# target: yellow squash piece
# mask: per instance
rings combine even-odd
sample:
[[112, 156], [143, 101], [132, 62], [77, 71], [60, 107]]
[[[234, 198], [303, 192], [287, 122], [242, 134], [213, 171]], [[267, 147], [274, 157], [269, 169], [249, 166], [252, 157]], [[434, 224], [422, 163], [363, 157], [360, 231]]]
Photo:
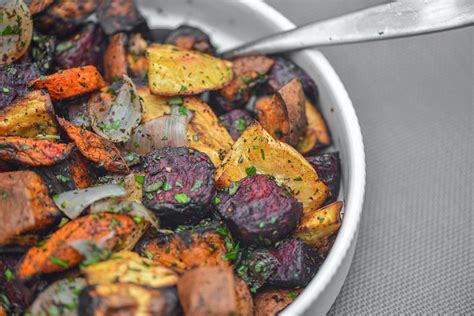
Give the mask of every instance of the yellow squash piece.
[[88, 266], [82, 270], [88, 284], [104, 284], [120, 282], [132, 283], [157, 288], [175, 286], [178, 280], [178, 275], [172, 270], [163, 266], [152, 260], [142, 257], [135, 252], [127, 251], [122, 251], [113, 254], [109, 260], [104, 261]]
[[200, 52], [185, 50], [172, 45], [164, 45], [154, 44], [149, 46], [146, 53], [149, 65], [148, 78], [150, 90], [154, 94], [168, 96], [197, 94], [205, 91], [221, 89], [233, 79], [232, 62], [216, 58]]
[[50, 97], [48, 93], [40, 90], [35, 90], [20, 98], [8, 106], [0, 110], [0, 136], [10, 136], [33, 137], [40, 135], [58, 135], [58, 130], [53, 107]]
[[257, 173], [273, 176], [278, 184], [286, 186], [291, 191], [295, 198], [301, 202], [304, 208], [304, 214], [308, 213], [320, 207], [326, 199], [328, 195], [328, 188], [322, 181], [318, 179], [318, 175], [312, 166], [292, 147], [282, 142], [276, 140], [258, 123], [254, 123], [245, 130], [241, 136], [234, 144], [231, 150], [225, 158], [223, 163], [216, 171], [215, 177], [217, 186], [220, 188], [228, 187], [233, 182], [238, 181], [247, 176], [247, 170], [251, 170], [255, 168]]

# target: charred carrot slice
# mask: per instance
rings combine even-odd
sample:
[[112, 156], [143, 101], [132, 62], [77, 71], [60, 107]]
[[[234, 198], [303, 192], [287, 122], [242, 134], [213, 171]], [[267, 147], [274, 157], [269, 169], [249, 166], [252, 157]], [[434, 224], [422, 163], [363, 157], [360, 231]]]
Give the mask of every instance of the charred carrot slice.
[[64, 119], [57, 117], [58, 121], [68, 135], [74, 142], [83, 156], [109, 171], [127, 174], [131, 172], [117, 147], [111, 142], [100, 136], [76, 126], [70, 122]]
[[47, 89], [50, 95], [53, 100], [58, 100], [70, 98], [76, 96], [99, 89], [107, 85], [101, 75], [94, 66], [83, 66], [85, 67], [80, 67], [63, 70], [51, 75], [33, 80], [30, 84], [37, 89]]
[[71, 154], [67, 162], [74, 182], [76, 186], [76, 188], [81, 189], [89, 187], [94, 184], [94, 180], [89, 169], [89, 167], [84, 157], [80, 153], [76, 151]]
[[136, 225], [131, 217], [125, 215], [106, 213], [101, 214], [90, 214], [71, 221], [59, 229], [50, 236], [42, 246], [36, 246], [29, 249], [20, 264], [16, 275], [21, 279], [27, 279], [40, 273], [51, 273], [66, 270], [78, 265], [82, 259], [82, 255], [73, 248], [69, 243], [80, 240], [88, 240], [94, 242], [104, 241], [104, 247], [111, 250], [115, 249], [124, 238], [134, 230]]
[[57, 163], [65, 159], [72, 151], [74, 147], [74, 143], [67, 144], [61, 143], [57, 143], [52, 140], [46, 139], [23, 138], [21, 137], [12, 136], [8, 137], [0, 137], [0, 159], [5, 161], [27, 166], [49, 166]]

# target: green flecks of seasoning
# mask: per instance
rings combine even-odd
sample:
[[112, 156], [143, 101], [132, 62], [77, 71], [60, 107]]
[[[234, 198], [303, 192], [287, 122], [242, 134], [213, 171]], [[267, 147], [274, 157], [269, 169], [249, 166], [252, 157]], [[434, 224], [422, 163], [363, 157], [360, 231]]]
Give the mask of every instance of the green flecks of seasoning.
[[229, 188], [228, 192], [230, 195], [234, 195], [237, 191], [239, 186], [238, 185], [237, 183], [233, 182]]
[[14, 279], [14, 273], [8, 268], [6, 268], [4, 272], [4, 276], [7, 282], [12, 281], [10, 280]]
[[179, 194], [175, 194], [175, 199], [178, 203], [182, 204], [186, 204], [190, 202], [192, 200], [184, 193], [177, 193]]
[[174, 96], [174, 97], [169, 98], [167, 102], [170, 105], [176, 105], [178, 106], [183, 104], [183, 102], [182, 98], [178, 96]]
[[255, 166], [251, 166], [245, 169], [246, 171], [247, 176], [251, 176], [255, 175], [257, 171]]
[[47, 312], [48, 310], [48, 315], [53, 316], [61, 316], [61, 313], [58, 307], [53, 305], [53, 306], [48, 307]]
[[61, 175], [56, 175], [56, 179], [61, 183], [65, 184], [71, 181], [72, 180], [68, 177]]
[[153, 194], [152, 193], [148, 193], [147, 192], [146, 197], [148, 200], [152, 200], [153, 198]]
[[183, 186], [181, 182], [177, 181], [176, 180], [175, 185], [177, 188], [182, 188]]
[[238, 162], [239, 164], [243, 162], [244, 159], [242, 155], [241, 154], [238, 160]]
[[180, 91], [184, 91], [188, 90], [188, 87], [183, 85], [182, 84], [179, 91], [182, 92]]
[[216, 204], [216, 205], [220, 203], [221, 202], [221, 198], [217, 196], [214, 198], [214, 204]]
[[303, 180], [301, 176], [299, 176], [293, 179], [295, 181], [302, 181]]
[[64, 217], [62, 218], [61, 219], [61, 220], [58, 226], [58, 228], [62, 227], [63, 226], [70, 221], [69, 220], [69, 219]]
[[140, 224], [142, 222], [142, 218], [138, 216], [134, 216], [133, 219], [136, 224]]
[[154, 183], [150, 185], [149, 185], [145, 188], [145, 192], [153, 192], [157, 191], [162, 187], [163, 183], [163, 181], [158, 181]]
[[172, 187], [170, 183], [166, 182], [163, 187], [164, 190], [167, 191], [171, 190]]
[[241, 76], [242, 81], [246, 84], [250, 84], [253, 80], [252, 78], [248, 77], [244, 77], [246, 76], [242, 77]]
[[226, 227], [225, 227], [220, 226], [216, 228], [216, 232], [220, 235], [224, 237], [227, 237], [229, 232], [228, 231]]
[[252, 293], [256, 293], [257, 292], [257, 288], [255, 287], [251, 287], [250, 290]]
[[2, 91], [5, 93], [9, 92], [10, 90], [10, 89], [6, 87], [2, 87]]
[[6, 200], [8, 196], [8, 192], [5, 190], [0, 190], [1, 194], [2, 200]]
[[265, 153], [263, 148], [260, 149], [262, 160], [265, 160]]
[[286, 294], [286, 297], [292, 299], [293, 299], [297, 297], [297, 294], [294, 292], [290, 292]]
[[179, 114], [185, 116], [188, 114], [188, 110], [187, 110], [186, 106], [182, 105], [180, 105], [178, 109]]
[[143, 184], [144, 182], [144, 178], [145, 178], [144, 176], [136, 175], [135, 178], [135, 182], [140, 183], [138, 184]]
[[270, 220], [271, 223], [274, 224], [277, 222], [277, 217], [276, 216], [272, 216]]
[[148, 251], [146, 251], [146, 257], [151, 260], [153, 260], [153, 256], [154, 257], [152, 253]]
[[195, 182], [192, 187], [191, 190], [192, 191], [196, 190], [202, 186], [203, 182], [204, 181], [199, 180]]
[[51, 256], [50, 259], [51, 262], [57, 265], [67, 269], [69, 268], [69, 266], [68, 262], [60, 259], [54, 256]]
[[277, 138], [281, 138], [283, 136], [283, 132], [279, 129], [275, 129], [274, 132], [277, 137]]
[[247, 128], [247, 124], [245, 120], [243, 119], [239, 119], [234, 122], [234, 123], [238, 132], [242, 132]]

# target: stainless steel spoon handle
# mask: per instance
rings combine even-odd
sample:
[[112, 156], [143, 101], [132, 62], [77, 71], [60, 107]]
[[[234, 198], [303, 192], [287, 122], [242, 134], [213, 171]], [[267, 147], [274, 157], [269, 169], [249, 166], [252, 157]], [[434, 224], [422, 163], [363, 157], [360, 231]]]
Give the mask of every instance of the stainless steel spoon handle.
[[321, 46], [370, 41], [410, 36], [435, 32], [467, 26], [474, 24], [474, 0], [401, 0], [369, 8], [331, 19], [312, 23], [284, 32], [272, 35], [224, 52], [223, 56], [229, 58], [252, 54], [268, 54], [285, 52], [317, 46]]

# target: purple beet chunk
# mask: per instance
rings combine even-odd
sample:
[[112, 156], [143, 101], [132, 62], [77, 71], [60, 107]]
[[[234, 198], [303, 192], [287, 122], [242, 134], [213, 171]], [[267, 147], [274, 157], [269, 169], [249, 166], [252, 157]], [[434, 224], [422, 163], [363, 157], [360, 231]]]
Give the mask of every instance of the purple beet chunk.
[[276, 257], [278, 264], [276, 271], [272, 274], [268, 280], [270, 284], [280, 287], [288, 288], [303, 287], [309, 283], [316, 273], [320, 265], [319, 258], [313, 249], [302, 241], [297, 239], [288, 239], [278, 244], [271, 252]]
[[134, 0], [102, 0], [100, 3], [96, 11], [97, 19], [107, 35], [111, 35], [118, 32], [128, 32], [147, 23], [136, 7]]
[[314, 167], [317, 173], [319, 178], [329, 187], [330, 194], [325, 203], [328, 204], [335, 202], [339, 194], [341, 174], [341, 169], [339, 153], [337, 152], [333, 152], [331, 153], [327, 153], [306, 157], [307, 161]]
[[101, 59], [101, 52], [104, 40], [103, 32], [98, 24], [89, 23], [81, 28], [79, 32], [71, 36], [58, 44], [56, 48], [55, 60], [59, 69], [65, 69], [90, 65], [99, 67]]
[[253, 118], [251, 116], [246, 110], [237, 109], [229, 112], [221, 116], [220, 115], [220, 119], [225, 128], [227, 129], [234, 140], [237, 140], [245, 129], [254, 122]]
[[37, 66], [35, 64], [23, 63], [25, 64], [20, 64], [0, 65], [0, 109], [5, 107], [12, 103], [16, 98], [24, 95], [28, 90], [28, 83], [32, 80], [40, 76], [40, 73]]
[[145, 206], [151, 209], [158, 215], [172, 222], [182, 224], [191, 224], [196, 223], [207, 215], [214, 191], [214, 174], [215, 168], [207, 155], [196, 150], [182, 147], [170, 147], [156, 150], [142, 157], [144, 165], [145, 177], [143, 187], [143, 202]]
[[244, 178], [240, 183], [235, 183], [230, 187], [219, 194], [215, 200], [217, 210], [225, 220], [234, 237], [249, 245], [266, 246], [271, 245], [285, 237], [294, 230], [301, 216], [303, 208], [301, 204], [284, 188], [279, 186], [272, 180], [268, 177], [263, 175], [255, 175]]
[[184, 38], [188, 39], [192, 45], [192, 49], [205, 53], [213, 55], [215, 54], [215, 49], [210, 40], [210, 37], [205, 32], [198, 28], [187, 25], [182, 25], [170, 32], [163, 43], [168, 44], [176, 45], [177, 41]]
[[29, 49], [29, 56], [31, 61], [35, 62], [39, 69], [43, 74], [47, 74], [51, 72], [53, 68], [54, 56], [56, 44], [56, 40], [54, 36], [44, 35], [34, 31], [32, 38]]
[[274, 57], [274, 65], [270, 71], [268, 81], [268, 85], [273, 93], [277, 92], [280, 88], [290, 81], [295, 77], [300, 79], [306, 96], [312, 101], [316, 103], [318, 99], [318, 89], [314, 81], [304, 71], [291, 61], [283, 57]]

